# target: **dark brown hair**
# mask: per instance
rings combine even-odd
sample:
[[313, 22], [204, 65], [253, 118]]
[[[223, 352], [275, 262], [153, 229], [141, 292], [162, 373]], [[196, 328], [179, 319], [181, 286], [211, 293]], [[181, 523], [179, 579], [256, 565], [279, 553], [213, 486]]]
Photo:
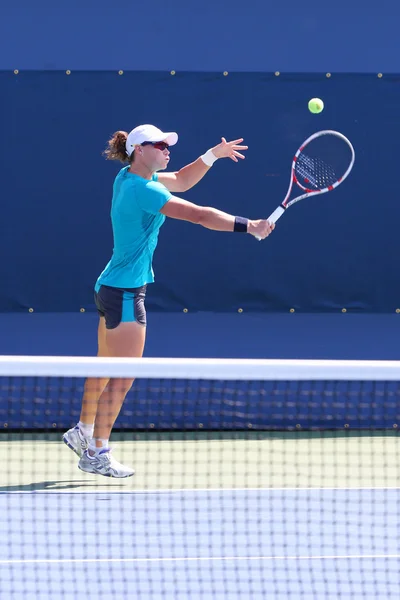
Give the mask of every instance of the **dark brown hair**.
[[134, 156], [134, 151], [129, 158], [126, 152], [126, 142], [128, 135], [128, 133], [124, 131], [116, 131], [113, 135], [109, 141], [108, 141], [106, 150], [103, 153], [107, 160], [117, 160], [123, 163], [127, 162], [132, 163]]

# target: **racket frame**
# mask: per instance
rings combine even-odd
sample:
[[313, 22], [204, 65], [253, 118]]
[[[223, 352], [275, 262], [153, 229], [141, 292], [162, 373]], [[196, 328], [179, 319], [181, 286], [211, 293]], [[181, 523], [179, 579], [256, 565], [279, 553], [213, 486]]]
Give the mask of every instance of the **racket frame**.
[[[355, 152], [351, 143], [347, 137], [337, 131], [331, 130], [321, 130], [308, 137], [298, 149], [292, 161], [290, 182], [287, 193], [283, 201], [267, 219], [271, 223], [275, 223], [281, 217], [285, 210], [295, 203], [305, 198], [312, 196], [329, 192], [337, 187], [346, 179], [353, 167], [355, 160]], [[296, 163], [300, 154], [309, 143], [313, 140], [324, 135], [333, 135], [343, 140], [348, 146], [351, 152], [351, 160], [347, 169], [343, 175], [333, 184], [318, 190], [311, 190], [302, 185], [297, 178], [295, 172]], [[294, 184], [295, 182], [305, 193], [292, 199], [289, 203], [288, 201]]]

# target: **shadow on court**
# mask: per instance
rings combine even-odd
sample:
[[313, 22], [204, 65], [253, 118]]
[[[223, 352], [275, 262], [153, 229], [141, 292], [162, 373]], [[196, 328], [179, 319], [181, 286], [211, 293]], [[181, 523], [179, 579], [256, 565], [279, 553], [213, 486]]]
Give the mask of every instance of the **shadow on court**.
[[[61, 491], [78, 489], [82, 490], [82, 488], [94, 488], [98, 489], [99, 485], [95, 482], [89, 482], [85, 480], [65, 481], [61, 480], [51, 480], [45, 481], [33, 482], [28, 484], [0, 485], [0, 493], [5, 492], [23, 492], [46, 491]], [[114, 483], [112, 487], [114, 488], [123, 488], [123, 485], [117, 485]]]
[[[254, 440], [289, 440], [306, 441], [316, 439], [331, 439], [377, 437], [398, 437], [400, 433], [398, 428], [393, 429], [363, 429], [353, 430], [349, 429], [337, 430], [295, 430], [291, 431], [271, 430], [266, 431], [258, 430], [246, 431], [234, 430], [214, 431], [210, 430], [164, 431], [151, 430], [151, 432], [113, 431], [110, 444], [125, 442], [193, 441]], [[0, 442], [34, 441], [59, 442], [64, 447], [60, 437], [64, 430], [52, 431], [48, 433], [41, 431], [28, 431], [20, 432], [16, 431], [0, 432]]]

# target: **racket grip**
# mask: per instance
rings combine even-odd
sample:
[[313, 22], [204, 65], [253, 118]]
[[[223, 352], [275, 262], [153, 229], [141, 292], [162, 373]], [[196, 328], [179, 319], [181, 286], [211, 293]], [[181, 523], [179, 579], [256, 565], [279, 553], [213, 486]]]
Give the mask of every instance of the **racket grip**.
[[285, 211], [287, 209], [283, 208], [285, 207], [279, 206], [268, 218], [267, 220], [271, 223], [273, 223], [275, 224], [276, 222]]
[[[280, 206], [278, 206], [273, 213], [269, 216], [267, 220], [271, 223], [273, 223], [275, 224], [276, 222], [285, 211], [286, 210], [284, 207]], [[255, 236], [258, 241], [261, 241], [261, 238], [257, 236]]]

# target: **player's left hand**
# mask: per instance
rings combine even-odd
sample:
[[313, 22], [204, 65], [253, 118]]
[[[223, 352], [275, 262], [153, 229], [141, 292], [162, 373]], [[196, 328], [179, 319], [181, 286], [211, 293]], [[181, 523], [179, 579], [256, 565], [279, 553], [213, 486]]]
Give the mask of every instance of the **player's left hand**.
[[247, 150], [249, 146], [240, 145], [244, 138], [240, 138], [229, 142], [228, 143], [224, 137], [221, 138], [221, 143], [211, 149], [213, 153], [217, 158], [232, 158], [230, 159], [238, 163], [238, 158], [243, 159], [246, 157], [238, 151], [241, 150]]

